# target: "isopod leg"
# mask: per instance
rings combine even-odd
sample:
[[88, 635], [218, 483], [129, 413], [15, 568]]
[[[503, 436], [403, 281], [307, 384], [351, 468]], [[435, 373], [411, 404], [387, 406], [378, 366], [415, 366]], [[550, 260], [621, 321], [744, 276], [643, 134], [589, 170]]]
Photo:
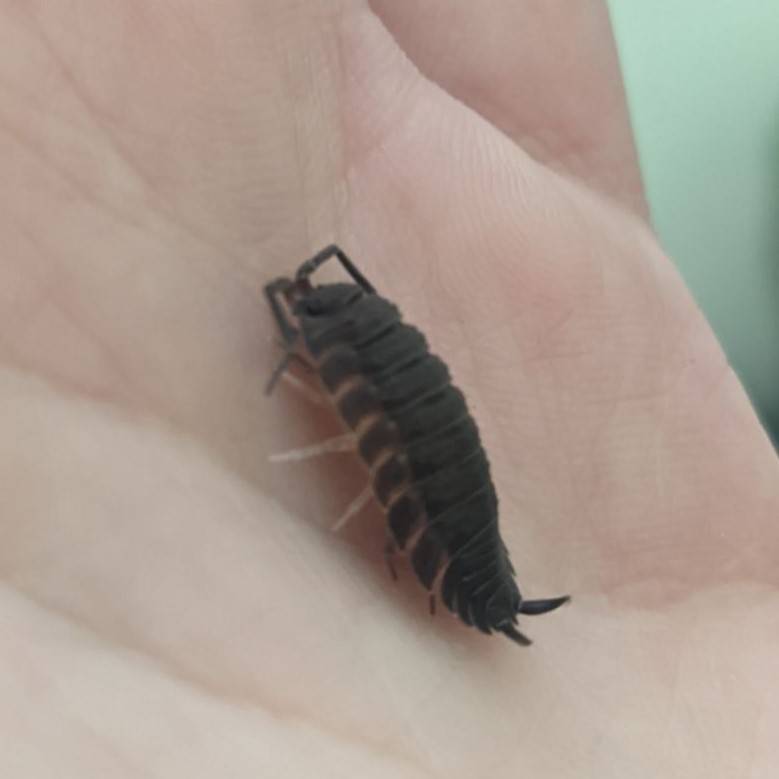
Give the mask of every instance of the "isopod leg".
[[272, 314], [279, 328], [285, 352], [273, 371], [265, 388], [265, 394], [270, 395], [278, 381], [284, 373], [292, 360], [299, 356], [293, 351], [300, 333], [293, 325], [285, 313], [282, 301], [282, 296], [294, 284], [291, 280], [284, 278], [278, 278], [265, 286], [264, 291], [269, 303]]
[[372, 487], [368, 485], [347, 507], [339, 519], [335, 522], [331, 528], [331, 532], [337, 533], [346, 526], [349, 520], [365, 507], [368, 503], [373, 495]]
[[282, 373], [280, 378], [288, 383], [293, 389], [299, 393], [308, 401], [314, 405], [321, 406], [325, 406], [327, 402], [323, 394], [314, 387], [298, 378], [294, 373], [288, 371]]
[[281, 358], [272, 372], [264, 391], [266, 395], [270, 395], [281, 377], [284, 374], [293, 358], [294, 353], [290, 351], [286, 351]]
[[301, 281], [312, 275], [320, 266], [333, 257], [337, 258], [345, 270], [358, 285], [368, 293], [375, 293], [375, 289], [357, 268], [345, 253], [337, 245], [329, 245], [301, 265], [296, 274], [296, 280]]
[[298, 363], [310, 374], [314, 374], [316, 371], [312, 364], [304, 357], [293, 349], [294, 345], [289, 347], [282, 347], [286, 350], [274, 369], [265, 387], [265, 394], [270, 395], [280, 379], [285, 379], [311, 401], [317, 405], [323, 405], [324, 401], [314, 388], [297, 378], [287, 370], [292, 362]]
[[[290, 351], [290, 360], [295, 362], [308, 373], [315, 373], [316, 369], [312, 363], [305, 357], [297, 351]], [[286, 352], [289, 351], [290, 344], [281, 338], [269, 338], [270, 341], [277, 347]]]
[[397, 552], [397, 548], [395, 543], [392, 539], [388, 539], [385, 545], [384, 550], [385, 563], [386, 563], [389, 573], [393, 581], [398, 581], [398, 575], [394, 565], [393, 558]]
[[272, 462], [297, 462], [331, 453], [354, 452], [357, 446], [356, 439], [353, 433], [349, 432], [328, 439], [313, 445], [270, 455], [268, 459]]
[[282, 302], [282, 296], [294, 283], [289, 279], [283, 277], [275, 279], [264, 287], [264, 292], [268, 300], [274, 318], [279, 328], [284, 344], [287, 349], [295, 342], [298, 336], [298, 330], [293, 326], [286, 314]]

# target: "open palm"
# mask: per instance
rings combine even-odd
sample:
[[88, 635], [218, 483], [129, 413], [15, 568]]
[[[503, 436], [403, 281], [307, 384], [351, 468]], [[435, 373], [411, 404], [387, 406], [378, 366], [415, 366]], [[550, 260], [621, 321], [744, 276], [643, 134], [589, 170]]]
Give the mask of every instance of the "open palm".
[[[0, 185], [3, 255], [0, 263], [2, 478], [0, 766], [3, 776], [500, 777], [769, 777], [777, 764], [779, 650], [779, 468], [765, 436], [707, 325], [649, 230], [605, 12], [597, 2], [290, 2], [283, 0], [34, 3], [0, 2]], [[381, 517], [369, 508], [339, 537], [326, 531], [365, 482], [351, 455], [300, 463], [270, 464], [268, 454], [321, 440], [338, 428], [331, 416], [285, 386], [269, 400], [261, 389], [278, 354], [260, 287], [333, 239], [343, 244], [382, 294], [396, 301], [449, 363], [481, 426], [501, 500], [501, 527], [527, 598], [573, 593], [571, 606], [521, 626], [536, 642], [529, 650], [462, 626], [446, 612], [430, 619], [423, 594], [403, 565], [398, 586], [383, 571]]]

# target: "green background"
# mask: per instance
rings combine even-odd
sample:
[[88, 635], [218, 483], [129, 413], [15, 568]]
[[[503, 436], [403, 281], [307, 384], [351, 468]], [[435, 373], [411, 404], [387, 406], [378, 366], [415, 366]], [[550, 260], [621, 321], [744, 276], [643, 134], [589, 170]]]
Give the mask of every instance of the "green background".
[[610, 6], [653, 222], [663, 244], [676, 263], [717, 334], [764, 420], [779, 437], [779, 0], [611, 0]]

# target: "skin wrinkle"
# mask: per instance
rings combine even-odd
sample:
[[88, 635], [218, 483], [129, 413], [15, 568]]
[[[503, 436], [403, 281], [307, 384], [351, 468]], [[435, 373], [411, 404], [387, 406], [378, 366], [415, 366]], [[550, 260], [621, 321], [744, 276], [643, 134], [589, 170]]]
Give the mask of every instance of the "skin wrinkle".
[[[304, 163], [303, 146], [303, 131], [301, 125], [302, 119], [296, 109], [296, 100], [290, 99], [290, 105], [293, 145], [294, 152], [297, 162], [297, 168], [300, 173], [297, 177], [300, 201], [304, 203], [311, 202], [306, 192], [306, 178], [304, 174], [307, 167]], [[304, 233], [307, 246], [311, 243], [312, 232], [308, 209], [303, 209]], [[291, 50], [287, 55], [286, 60], [287, 69], [291, 70], [290, 59], [293, 55]], [[291, 77], [287, 76], [287, 80], [291, 82]]]
[[[86, 203], [93, 205], [102, 213], [114, 218], [117, 223], [149, 236], [150, 230], [155, 230], [152, 219], [141, 221], [135, 218], [132, 212], [96, 195], [87, 182], [80, 179], [59, 162], [55, 154], [49, 153], [31, 140], [27, 131], [14, 127], [6, 114], [0, 122], [0, 131], [4, 130], [45, 172], [55, 171], [61, 180], [69, 189]], [[166, 224], [179, 230], [206, 248], [216, 251], [217, 255], [233, 257], [235, 267], [243, 270], [247, 289], [255, 289], [258, 284], [259, 270], [255, 271], [252, 264], [247, 264], [245, 260], [235, 255], [228, 246], [215, 242], [188, 223], [178, 218], [161, 204], [157, 214], [166, 218]], [[72, 93], [89, 111], [95, 125], [99, 126], [103, 137], [129, 169], [134, 170], [128, 157], [122, 153], [117, 140], [111, 133], [108, 124], [97, 120], [97, 107], [92, 105], [84, 89], [79, 88], [77, 79], [67, 68], [63, 60], [59, 58], [49, 39], [41, 32], [40, 37], [53, 61], [60, 70]], [[139, 181], [147, 192], [149, 182], [139, 171], [135, 171]], [[80, 130], [82, 125], [68, 122], [66, 117], [61, 115], [56, 119]], [[50, 113], [45, 113], [46, 120], [51, 120]], [[24, 225], [16, 224], [17, 229], [22, 229]], [[158, 231], [157, 236], [162, 237], [163, 233]]]
[[[305, 247], [313, 247], [313, 237], [322, 231], [311, 215], [320, 189], [315, 174], [318, 157], [331, 172], [319, 179], [324, 179], [324, 199], [329, 201], [330, 209], [324, 222], [330, 222], [329, 217], [338, 212], [334, 204], [339, 172], [343, 166], [343, 154], [339, 141], [334, 144], [323, 141], [324, 137], [341, 140], [342, 133], [338, 132], [338, 113], [333, 118], [336, 131], [326, 132], [330, 117], [321, 108], [327, 101], [330, 91], [337, 91], [337, 47], [327, 44], [326, 36], [310, 36], [290, 20], [290, 30], [272, 43], [282, 64], [280, 78], [286, 86], [285, 101], [287, 123], [291, 128], [289, 135], [292, 139], [292, 152], [297, 163], [295, 179], [299, 202], [307, 205], [301, 209]], [[312, 115], [325, 122], [325, 133], [318, 125], [314, 139], [311, 124]], [[302, 36], [306, 41], [300, 46], [289, 45], [293, 36]], [[326, 14], [321, 23], [329, 28], [332, 23]], [[341, 13], [340, 2], [331, 14], [336, 17]], [[324, 63], [324, 67], [316, 67], [319, 62]]]
[[[217, 240], [201, 231], [191, 221], [184, 218], [167, 206], [164, 198], [160, 199], [152, 176], [147, 173], [130, 151], [129, 146], [121, 142], [109, 119], [102, 116], [103, 109], [93, 99], [74, 71], [60, 53], [42, 25], [36, 24], [31, 16], [30, 29], [34, 30], [49, 55], [51, 61], [58, 69], [70, 93], [85, 110], [85, 115], [91, 119], [92, 127], [96, 128], [115, 158], [136, 181], [143, 193], [155, 195], [154, 206], [158, 215], [164, 216], [167, 222], [183, 231], [187, 236], [222, 256], [236, 257], [228, 244]], [[87, 186], [79, 182], [52, 158], [45, 158], [46, 162], [54, 166], [67, 181], [77, 188], [78, 193], [110, 213], [133, 228], [147, 230], [149, 225], [132, 222], [125, 213], [106, 201], [97, 199], [89, 195]]]
[[111, 204], [95, 195], [86, 183], [80, 180], [57, 161], [54, 155], [49, 154], [41, 148], [37, 147], [29, 138], [25, 131], [12, 127], [6, 116], [0, 120], [0, 129], [22, 150], [47, 173], [53, 171], [72, 193], [76, 195], [86, 203], [96, 206], [104, 213], [114, 218], [120, 223], [134, 229], [146, 229], [146, 225], [134, 221], [130, 213], [116, 208]]
[[[172, 407], [161, 414], [151, 410], [160, 405], [165, 406], [164, 398], [154, 396], [147, 384], [140, 384], [133, 379], [127, 366], [123, 366], [108, 342], [88, 335], [90, 329], [88, 321], [79, 321], [75, 311], [65, 305], [69, 291], [75, 292], [74, 281], [67, 276], [67, 270], [63, 269], [50, 281], [45, 283], [38, 294], [39, 302], [54, 306], [101, 355], [103, 365], [110, 366], [111, 370], [103, 379], [104, 389], [95, 394], [95, 390], [74, 379], [68, 380], [63, 373], [53, 372], [52, 367], [19, 358], [16, 362], [20, 369], [44, 379], [51, 385], [66, 389], [70, 392], [104, 400], [113, 398], [112, 405], [119, 407], [126, 405], [128, 412], [137, 414], [141, 417], [154, 418], [165, 424], [170, 425], [189, 435], [182, 420]], [[36, 235], [19, 224], [18, 228], [44, 255], [45, 251]], [[125, 275], [132, 273], [132, 268], [128, 265]], [[56, 292], [56, 295], [47, 296], [48, 291]], [[31, 312], [29, 316], [36, 316]]]
[[[584, 167], [597, 153], [602, 147], [599, 142], [581, 137], [573, 141], [558, 130], [554, 121], [544, 126], [535, 126], [531, 130], [525, 129], [518, 120], [502, 129], [507, 138], [514, 141], [519, 149], [528, 154], [535, 160], [570, 181], [577, 183], [581, 177], [576, 171]], [[609, 188], [599, 190], [597, 195], [617, 207], [633, 213], [629, 203], [625, 203], [626, 197], [636, 201], [640, 216], [648, 217], [648, 206], [644, 203], [643, 191], [640, 186], [626, 188], [614, 177], [602, 173], [601, 183]], [[474, 109], [487, 116], [493, 113], [501, 113], [509, 106], [500, 101], [480, 96], [478, 106]], [[626, 154], [627, 161], [632, 160], [635, 152]]]
[[[152, 235], [161, 238], [165, 238], [164, 234], [155, 227], [153, 219], [148, 219], [144, 222], [134, 219], [132, 212], [118, 208], [112, 203], [95, 195], [86, 182], [73, 175], [67, 168], [58, 162], [56, 156], [49, 154], [29, 140], [28, 133], [11, 127], [5, 116], [0, 121], [0, 132], [5, 132], [45, 172], [55, 171], [61, 182], [68, 188], [70, 194], [74, 194], [87, 204], [95, 206], [100, 213], [114, 219], [118, 225], [127, 227], [146, 236]], [[166, 217], [166, 225], [178, 230], [190, 238], [195, 240], [205, 248], [216, 249], [218, 255], [231, 256], [230, 250], [214, 244], [204, 236], [190, 230], [187, 224], [169, 218], [171, 214], [164, 212], [158, 215]], [[258, 286], [259, 269], [255, 270], [252, 264], [235, 256], [236, 276], [243, 276], [245, 288], [253, 290]], [[24, 227], [23, 223], [16, 221], [12, 226], [31, 240], [39, 241], [38, 237]]]
[[[188, 439], [205, 441], [204, 432], [188, 429], [186, 420], [171, 407], [165, 410], [164, 398], [151, 396], [143, 387], [132, 379], [131, 375], [112, 354], [108, 343], [92, 338], [90, 342], [104, 358], [103, 364], [114, 366], [113, 378], [104, 377], [103, 390], [88, 386], [85, 382], [66, 378], [64, 374], [53, 371], [51, 367], [24, 359], [21, 354], [16, 354], [8, 366], [39, 379], [52, 388], [63, 391], [67, 394], [107, 404], [117, 411], [137, 420], [155, 420], [167, 429], [174, 430]], [[60, 293], [66, 288], [61, 275], [44, 287], [39, 296], [44, 299], [47, 290], [55, 290]], [[75, 324], [74, 313], [63, 307], [56, 298], [46, 299]], [[38, 247], [37, 237], [20, 227], [24, 235]], [[88, 324], [83, 323], [76, 328], [86, 337], [89, 330]], [[157, 404], [163, 404], [163, 413], [154, 410]], [[248, 480], [248, 474], [236, 472], [240, 476]], [[63, 301], [67, 296], [60, 295]], [[8, 358], [12, 352], [5, 353]]]
[[[195, 669], [187, 670], [184, 664], [168, 658], [163, 654], [161, 646], [156, 646], [132, 639], [130, 634], [119, 640], [115, 632], [100, 629], [98, 623], [88, 619], [81, 613], [58, 605], [9, 578], [9, 571], [5, 570], [0, 576], [6, 587], [33, 602], [42, 609], [58, 616], [87, 631], [104, 644], [137, 653], [157, 667], [169, 677], [198, 690], [209, 697], [252, 708], [259, 708], [283, 720], [291, 722], [304, 721], [321, 731], [337, 738], [344, 743], [357, 743], [373, 751], [379, 757], [385, 757], [390, 753], [394, 759], [407, 763], [421, 773], [425, 772], [410, 756], [400, 752], [388, 753], [384, 742], [368, 738], [363, 733], [359, 739], [352, 738], [344, 731], [331, 725], [325, 726], [294, 708], [284, 705], [281, 697], [277, 696], [268, 704], [260, 703], [255, 696], [243, 694], [237, 686], [221, 689], [213, 685], [206, 675], [198, 674]], [[270, 691], [265, 689], [262, 694], [269, 697]]]
[[[140, 389], [107, 342], [89, 333], [89, 327], [79, 317], [73, 307], [67, 305], [68, 291], [71, 286], [65, 277], [66, 273], [62, 272], [50, 279], [37, 281], [36, 311], [27, 312], [26, 323], [24, 315], [18, 317], [22, 323], [21, 332], [17, 335], [16, 340], [32, 327], [44, 307], [53, 306], [94, 351], [106, 375], [100, 383], [89, 383], [66, 378], [64, 374], [57, 375], [50, 366], [48, 370], [42, 365], [35, 367], [35, 360], [26, 360], [24, 354], [15, 349], [13, 343], [6, 343], [6, 358], [10, 357], [9, 365], [36, 376], [50, 384], [87, 398], [108, 402], [112, 396], [111, 404], [116, 405], [128, 401], [133, 392], [140, 394]], [[40, 249], [35, 236], [21, 225], [17, 227], [35, 247]]]
[[[391, 95], [384, 89], [380, 116], [372, 116], [370, 121], [365, 123], [369, 126], [368, 132], [362, 133], [360, 143], [355, 142], [355, 134], [344, 129], [343, 136], [346, 146], [345, 157], [348, 161], [345, 170], [345, 179], [357, 178], [357, 171], [365, 168], [374, 157], [383, 155], [388, 138], [403, 134], [406, 126], [414, 119], [417, 109], [423, 110], [422, 103], [424, 78], [415, 79], [408, 77], [399, 81], [394, 73], [385, 80], [393, 83], [393, 89]], [[365, 74], [360, 74], [351, 67], [354, 63], [354, 56], [349, 53], [348, 62], [344, 54], [344, 47], [349, 47], [355, 43], [351, 35], [347, 41], [343, 31], [339, 31], [336, 40], [338, 51], [338, 60], [345, 86], [351, 82], [351, 87], [344, 87], [343, 92], [351, 93], [364, 87]], [[381, 79], [380, 69], [395, 70], [397, 59], [402, 59], [413, 69], [412, 64], [400, 50], [391, 51], [390, 47], [383, 46], [385, 62], [380, 65], [373, 63], [367, 77]], [[375, 16], [366, 10], [359, 13], [378, 23]], [[344, 107], [340, 106], [339, 113], [342, 117], [342, 126], [346, 127]], [[352, 19], [344, 17], [340, 22], [350, 26], [354, 24]]]
[[[526, 131], [520, 132], [517, 127], [518, 144], [540, 162], [549, 165], [551, 169], [568, 178], [573, 176], [577, 181], [581, 178], [575, 171], [582, 168], [587, 161], [592, 159], [603, 147], [596, 141], [581, 137], [574, 140], [564, 138], [560, 132], [555, 139], [554, 124], [547, 127], [535, 128], [533, 133]], [[631, 195], [638, 201], [643, 202], [643, 194], [640, 188], [630, 189], [620, 192], [607, 174], [602, 174], [601, 179], [603, 184], [608, 184], [616, 191], [600, 190], [597, 194], [620, 208], [629, 208], [629, 204], [624, 202], [626, 195]], [[634, 154], [626, 154], [630, 160]]]
[[[396, 752], [388, 751], [385, 744], [364, 738], [357, 739], [330, 724], [326, 725], [292, 708], [286, 708], [278, 701], [263, 703], [252, 697], [238, 695], [236, 690], [221, 690], [208, 682], [204, 677], [187, 673], [181, 665], [170, 661], [139, 642], [123, 641], [105, 631], [82, 616], [46, 601], [25, 588], [17, 585], [2, 576], [2, 586], [35, 605], [40, 610], [63, 620], [77, 630], [90, 636], [104, 648], [118, 650], [125, 655], [136, 656], [173, 682], [180, 684], [204, 698], [221, 704], [258, 710], [268, 714], [278, 721], [294, 726], [302, 722], [317, 731], [335, 738], [344, 745], [357, 744], [362, 748], [368, 749], [380, 760], [389, 759], [412, 768], [418, 775], [433, 776], [409, 756]], [[85, 717], [79, 717], [79, 722], [100, 744], [104, 742]], [[115, 752], [118, 757], [125, 758], [121, 753]]]
[[[371, 5], [401, 46], [425, 75], [478, 112], [539, 161], [567, 176], [596, 184], [605, 197], [647, 218], [647, 209], [622, 86], [608, 12], [600, 1], [578, 5], [573, 14], [568, 3], [545, 0], [540, 4], [495, 2], [476, 7], [465, 2], [437, 1], [415, 7], [393, 0], [371, 0]], [[569, 60], [558, 59], [553, 68], [539, 56], [538, 46], [514, 47], [507, 56], [507, 30], [515, 30], [518, 41], [523, 32], [531, 41], [539, 34], [553, 34], [549, 45], [555, 47], [558, 37], [570, 36], [569, 30], [577, 30], [577, 36], [557, 47]], [[589, 73], [590, 99], [566, 91], [567, 79], [561, 79], [561, 71], [583, 69]], [[494, 42], [478, 60], [470, 56], [472, 38], [492, 35]], [[548, 95], [527, 94], [522, 87], [532, 82], [531, 75], [546, 80]], [[586, 105], [594, 101], [598, 109], [584, 122], [579, 118]], [[534, 98], [540, 105], [533, 113], [524, 107]], [[506, 78], [513, 71], [521, 75], [516, 79]], [[440, 19], [430, 19], [431, 14], [439, 15]]]
[[36, 25], [35, 29], [40, 40], [43, 44], [53, 63], [57, 66], [64, 82], [72, 95], [85, 111], [85, 115], [91, 119], [92, 127], [95, 128], [119, 161], [123, 164], [126, 172], [136, 179], [141, 189], [150, 192], [155, 192], [152, 182], [128, 151], [121, 143], [107, 120], [102, 117], [100, 110], [85, 87], [80, 82], [70, 66], [62, 56], [42, 25]]
[[[340, 222], [348, 207], [347, 181], [348, 167], [344, 142], [343, 119], [340, 111], [336, 110], [331, 114], [330, 131], [323, 142], [321, 170], [315, 165], [311, 165], [311, 173], [306, 179], [307, 185], [312, 178], [320, 183], [318, 187], [311, 187], [310, 202], [319, 204], [314, 210], [315, 215], [314, 234], [318, 239], [307, 245], [313, 252], [334, 235], [342, 234]], [[344, 74], [339, 72], [340, 62], [340, 48], [331, 42], [324, 50], [321, 57], [322, 62], [311, 62], [308, 73], [309, 89], [315, 100], [315, 110], [308, 113], [326, 114], [324, 108], [329, 99], [339, 106], [344, 85], [340, 81]], [[345, 11], [334, 15], [328, 22], [328, 29], [336, 30], [339, 20]], [[311, 133], [310, 121], [305, 124], [297, 106], [296, 119], [298, 128], [306, 124]], [[329, 74], [325, 87], [319, 86], [323, 69]], [[321, 127], [316, 131], [321, 134]], [[338, 39], [334, 31], [333, 37]]]

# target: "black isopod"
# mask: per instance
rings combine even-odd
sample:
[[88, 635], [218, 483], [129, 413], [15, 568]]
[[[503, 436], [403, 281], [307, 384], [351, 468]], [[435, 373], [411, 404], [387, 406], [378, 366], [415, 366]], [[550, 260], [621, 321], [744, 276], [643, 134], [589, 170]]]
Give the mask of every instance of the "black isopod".
[[[523, 600], [515, 580], [514, 570], [498, 527], [498, 501], [478, 431], [461, 391], [453, 385], [445, 362], [430, 353], [426, 339], [418, 329], [403, 322], [396, 306], [378, 294], [349, 258], [332, 244], [301, 265], [293, 278], [279, 277], [264, 287], [286, 351], [268, 383], [268, 393], [293, 359], [304, 361], [318, 376], [341, 417], [353, 434], [361, 458], [369, 470], [373, 493], [385, 511], [388, 524], [387, 561], [393, 577], [392, 556], [408, 550], [415, 575], [430, 594], [432, 612], [437, 593], [450, 611], [485, 633], [501, 632], [522, 646], [531, 643], [517, 628], [518, 614], [537, 615], [552, 611], [569, 600], [568, 596], [537, 600]], [[353, 282], [312, 285], [311, 277], [321, 265], [336, 257]]]

